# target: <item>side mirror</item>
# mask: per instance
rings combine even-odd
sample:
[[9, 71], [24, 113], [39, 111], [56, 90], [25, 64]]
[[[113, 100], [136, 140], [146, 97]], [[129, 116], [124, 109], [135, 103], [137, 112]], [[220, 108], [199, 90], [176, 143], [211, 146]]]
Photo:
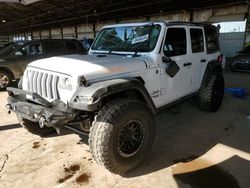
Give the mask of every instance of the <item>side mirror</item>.
[[172, 59], [170, 57], [164, 56], [162, 58], [162, 62], [167, 63], [172, 63]]
[[15, 54], [16, 55], [18, 56], [23, 55], [20, 51], [16, 51]]
[[165, 56], [163, 58], [162, 56], [162, 61], [165, 63], [167, 63], [166, 72], [170, 77], [174, 77], [179, 71], [180, 69], [177, 63], [170, 58]]

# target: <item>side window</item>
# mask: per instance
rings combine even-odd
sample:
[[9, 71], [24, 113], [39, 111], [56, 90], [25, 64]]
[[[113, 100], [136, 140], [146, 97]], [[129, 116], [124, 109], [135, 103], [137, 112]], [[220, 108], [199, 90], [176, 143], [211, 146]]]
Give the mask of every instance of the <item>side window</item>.
[[44, 43], [44, 53], [59, 53], [63, 51], [62, 43], [58, 41], [47, 41], [45, 42]]
[[212, 53], [218, 51], [219, 49], [218, 37], [216, 28], [211, 26], [207, 27], [204, 27], [205, 31], [206, 41], [207, 47], [207, 51], [208, 53]]
[[196, 29], [192, 28], [194, 29], [190, 29], [191, 43], [192, 47], [192, 51], [193, 53], [204, 52], [204, 41], [202, 29]]
[[32, 44], [27, 46], [26, 49], [27, 49], [26, 52], [27, 50], [27, 55], [39, 55], [43, 54], [42, 44], [40, 43], [35, 43], [37, 44]]
[[165, 39], [164, 50], [164, 54], [167, 56], [173, 56], [182, 55], [186, 54], [187, 50], [187, 46], [186, 31], [184, 28], [170, 28], [167, 30], [166, 41]]
[[24, 46], [17, 51], [16, 52], [15, 54], [19, 55], [30, 56], [39, 55], [43, 54], [42, 44], [40, 43], [35, 43], [31, 44], [28, 44]]
[[24, 56], [28, 55], [28, 45], [25, 46], [22, 46], [21, 48], [16, 51], [15, 50], [15, 55], [21, 56], [19, 55]]
[[78, 49], [75, 43], [73, 42], [65, 42], [65, 44], [67, 51], [72, 52], [79, 50]]

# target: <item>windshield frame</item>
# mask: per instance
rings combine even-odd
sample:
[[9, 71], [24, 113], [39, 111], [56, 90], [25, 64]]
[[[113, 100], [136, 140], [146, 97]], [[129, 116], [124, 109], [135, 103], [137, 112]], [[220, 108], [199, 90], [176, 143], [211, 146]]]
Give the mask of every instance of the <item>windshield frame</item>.
[[[90, 49], [89, 53], [103, 53], [122, 54], [134, 54], [137, 50], [137, 48], [134, 48], [134, 49], [130, 51], [125, 50], [121, 50], [113, 49], [115, 50], [101, 49], [97, 49], [93, 48], [95, 44], [96, 44], [102, 33], [105, 29], [115, 28], [138, 27], [148, 26], [151, 27], [158, 26], [159, 28], [159, 32], [155, 43], [153, 47], [153, 48], [148, 51], [141, 51], [139, 47], [138, 54], [152, 53], [155, 49], [156, 50], [158, 44], [161, 37], [161, 34], [164, 29], [164, 27], [163, 23], [159, 22], [143, 22], [141, 23], [136, 23], [120, 24], [116, 24], [103, 27], [98, 34]], [[143, 42], [139, 43], [138, 47], [139, 46], [145, 42], [144, 40]], [[149, 31], [147, 34], [151, 34]]]

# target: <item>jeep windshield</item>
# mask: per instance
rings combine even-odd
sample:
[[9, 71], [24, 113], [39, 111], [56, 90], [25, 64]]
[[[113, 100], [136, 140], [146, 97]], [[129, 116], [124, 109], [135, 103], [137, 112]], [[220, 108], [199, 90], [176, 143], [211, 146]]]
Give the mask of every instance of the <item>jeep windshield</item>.
[[96, 51], [121, 52], [151, 52], [155, 47], [160, 33], [161, 27], [160, 25], [146, 24], [148, 25], [136, 26], [121, 26], [105, 28], [101, 30], [96, 39], [91, 49]]

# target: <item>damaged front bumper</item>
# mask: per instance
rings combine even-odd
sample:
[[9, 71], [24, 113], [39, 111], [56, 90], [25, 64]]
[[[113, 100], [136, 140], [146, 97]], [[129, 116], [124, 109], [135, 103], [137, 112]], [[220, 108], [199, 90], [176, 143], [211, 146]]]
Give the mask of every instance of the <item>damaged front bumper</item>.
[[[6, 106], [9, 111], [13, 111], [19, 116], [33, 122], [37, 122], [41, 128], [45, 127], [54, 127], [59, 134], [61, 129], [61, 128], [68, 123], [73, 120], [77, 115], [77, 111], [69, 107], [61, 101], [57, 100], [50, 102], [45, 99], [36, 93], [23, 90], [15, 88], [6, 88], [9, 94], [8, 99], [8, 103]], [[32, 100], [27, 99], [27, 95], [31, 96]]]

